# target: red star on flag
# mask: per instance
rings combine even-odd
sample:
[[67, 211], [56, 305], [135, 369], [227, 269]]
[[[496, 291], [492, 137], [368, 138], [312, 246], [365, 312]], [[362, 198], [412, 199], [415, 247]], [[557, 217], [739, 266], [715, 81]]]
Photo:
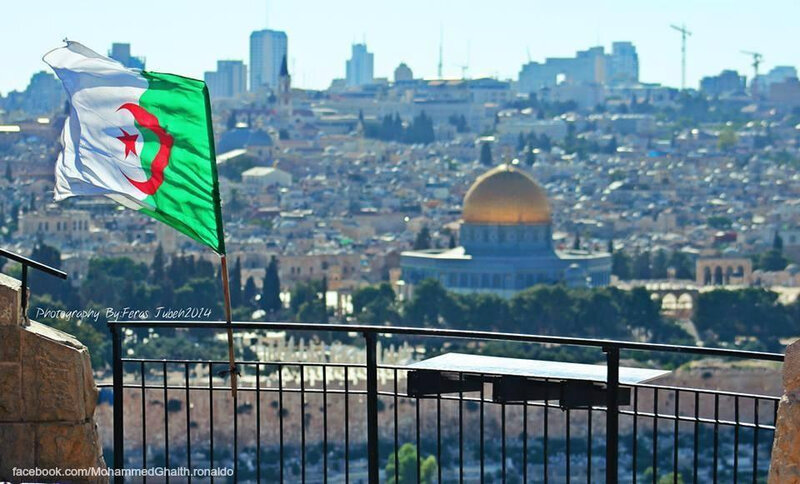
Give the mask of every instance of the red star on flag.
[[118, 136], [117, 139], [121, 141], [125, 146], [125, 158], [132, 152], [138, 156], [136, 149], [136, 141], [138, 138], [138, 134], [130, 134], [124, 130], [125, 129], [120, 128], [123, 134], [122, 136]]

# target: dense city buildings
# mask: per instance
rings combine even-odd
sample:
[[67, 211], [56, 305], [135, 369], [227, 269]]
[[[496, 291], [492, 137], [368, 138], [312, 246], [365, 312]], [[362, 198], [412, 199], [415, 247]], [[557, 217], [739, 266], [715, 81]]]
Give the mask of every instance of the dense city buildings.
[[612, 53], [606, 54], [602, 46], [592, 47], [586, 50], [577, 52], [575, 57], [569, 58], [546, 58], [543, 63], [530, 61], [523, 66], [519, 74], [518, 89], [520, 93], [532, 93], [544, 88], [551, 88], [562, 82], [577, 84], [597, 83], [610, 85], [625, 84], [636, 84], [639, 79], [639, 61], [635, 46], [630, 42], [613, 42], [612, 47]]
[[707, 95], [714, 96], [737, 94], [744, 94], [746, 87], [746, 77], [733, 70], [724, 70], [719, 75], [713, 76], [708, 76], [701, 79], [700, 86], [700, 90]]
[[252, 32], [250, 36], [250, 91], [257, 91], [266, 86], [274, 90], [278, 85], [281, 65], [288, 54], [288, 42], [286, 32], [266, 29]]

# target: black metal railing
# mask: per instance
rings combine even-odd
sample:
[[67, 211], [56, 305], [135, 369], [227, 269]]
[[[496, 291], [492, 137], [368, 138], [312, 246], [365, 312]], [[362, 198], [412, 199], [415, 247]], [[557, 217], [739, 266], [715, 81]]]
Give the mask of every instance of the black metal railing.
[[21, 315], [27, 319], [28, 295], [27, 285], [28, 283], [28, 269], [29, 267], [47, 274], [64, 280], [68, 277], [67, 273], [39, 262], [10, 251], [0, 248], [0, 256], [21, 264], [21, 284], [22, 288], [21, 297]]
[[[265, 482], [379, 482], [382, 476], [392, 482], [465, 482], [578, 482], [658, 482], [671, 474], [672, 481], [759, 482], [766, 479], [779, 397], [703, 388], [698, 385], [623, 385], [631, 390], [630, 403], [621, 404], [618, 394], [620, 357], [640, 353], [678, 353], [700, 357], [781, 362], [782, 354], [724, 349], [549, 336], [402, 327], [282, 323], [232, 323], [236, 332], [275, 331], [362, 335], [363, 362], [337, 362], [330, 351], [322, 353], [321, 361], [237, 361], [242, 375], [235, 398], [226, 380], [217, 374], [228, 362], [197, 359], [146, 359], [123, 356], [125, 333], [129, 330], [176, 328], [226, 330], [225, 322], [121, 322], [109, 324], [113, 337], [113, 464], [115, 468], [159, 466], [210, 469], [220, 465], [233, 467], [234, 480]], [[523, 344], [582, 346], [604, 352], [607, 366], [607, 390], [604, 405], [564, 409], [554, 400], [496, 403], [482, 386], [476, 391], [420, 398], [408, 396], [406, 365], [378, 363], [380, 342], [397, 342], [398, 338], [508, 342]], [[417, 451], [410, 470], [402, 455], [403, 444], [412, 444]], [[713, 374], [703, 378], [715, 384]]]

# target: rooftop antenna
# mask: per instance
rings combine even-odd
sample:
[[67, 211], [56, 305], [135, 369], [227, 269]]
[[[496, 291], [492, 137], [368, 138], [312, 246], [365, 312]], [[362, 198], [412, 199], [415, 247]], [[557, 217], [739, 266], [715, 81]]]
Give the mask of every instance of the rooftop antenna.
[[526, 46], [526, 52], [528, 64], [532, 62], [532, 58], [531, 58], [529, 46]]
[[269, 1], [267, 0], [265, 2], [265, 28], [269, 29]]
[[437, 75], [439, 79], [442, 79], [443, 56], [443, 29], [440, 23], [440, 33], [439, 54], [439, 58], [438, 62]]
[[686, 28], [685, 24], [678, 26], [672, 24], [671, 28], [681, 33], [682, 46], [681, 47], [681, 90], [686, 90], [686, 42], [687, 36], [691, 36], [693, 34]]
[[751, 82], [751, 93], [753, 98], [757, 99], [758, 82], [757, 78], [759, 74], [759, 67], [763, 60], [763, 55], [757, 52], [749, 51], [742, 50], [741, 52], [747, 55], [752, 56], [752, 66], [754, 70], [754, 76]]

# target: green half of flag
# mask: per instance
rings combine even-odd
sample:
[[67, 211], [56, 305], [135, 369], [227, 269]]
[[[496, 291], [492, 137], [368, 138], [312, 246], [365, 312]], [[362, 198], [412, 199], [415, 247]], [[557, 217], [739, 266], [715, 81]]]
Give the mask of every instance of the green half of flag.
[[169, 74], [142, 71], [141, 75], [147, 80], [148, 86], [139, 100], [138, 105], [157, 119], [157, 126], [152, 126], [152, 118], [144, 117], [135, 121], [144, 141], [140, 156], [142, 168], [151, 180], [160, 182], [155, 190], [141, 187], [147, 195], [143, 202], [151, 207], [139, 210], [171, 226], [195, 240], [209, 246], [217, 253], [224, 254], [225, 250], [218, 178], [216, 166], [210, 102], [207, 87], [202, 81]]

